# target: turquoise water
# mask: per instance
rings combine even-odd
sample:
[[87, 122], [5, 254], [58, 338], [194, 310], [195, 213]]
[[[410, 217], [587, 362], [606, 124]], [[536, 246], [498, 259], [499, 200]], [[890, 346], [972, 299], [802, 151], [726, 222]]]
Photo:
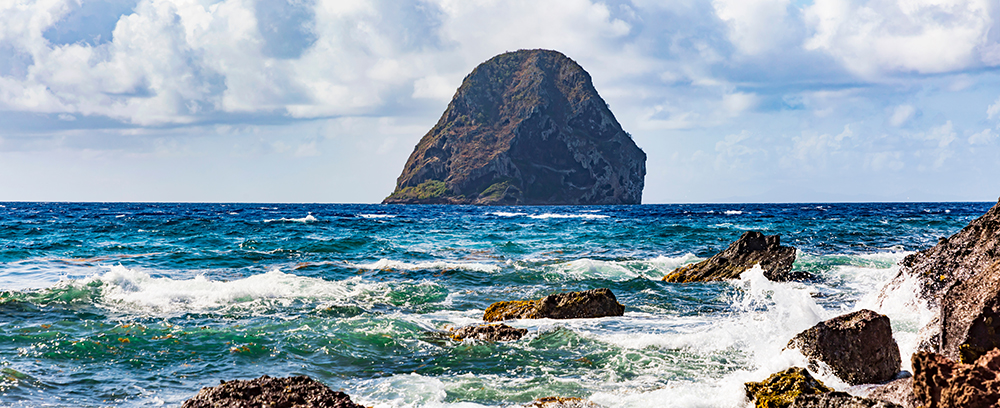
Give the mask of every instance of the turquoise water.
[[[350, 394], [356, 402], [375, 407], [434, 407], [509, 406], [552, 395], [588, 398], [607, 407], [743, 407], [742, 384], [802, 361], [800, 355], [780, 350], [794, 334], [823, 319], [865, 306], [889, 315], [904, 355], [912, 352], [916, 330], [929, 316], [905, 289], [877, 303], [874, 295], [897, 270], [896, 263], [910, 252], [929, 247], [985, 212], [993, 203], [919, 203], [660, 205], [591, 207], [515, 207], [241, 204], [11, 203], [0, 205], [0, 405], [20, 407], [53, 406], [93, 407], [174, 406], [221, 379], [305, 374]], [[454, 342], [447, 330], [479, 322], [484, 309], [496, 300], [536, 298], [555, 292], [609, 287], [627, 308], [624, 317], [583, 320], [528, 320], [509, 323], [531, 331], [525, 339], [507, 343]], [[750, 229], [781, 235], [783, 243], [799, 248], [794, 268], [816, 274], [815, 281], [773, 284], [753, 270], [735, 281], [691, 284], [664, 283], [658, 279], [678, 266], [711, 256]], [[820, 372], [822, 380], [842, 389], [847, 386]]]

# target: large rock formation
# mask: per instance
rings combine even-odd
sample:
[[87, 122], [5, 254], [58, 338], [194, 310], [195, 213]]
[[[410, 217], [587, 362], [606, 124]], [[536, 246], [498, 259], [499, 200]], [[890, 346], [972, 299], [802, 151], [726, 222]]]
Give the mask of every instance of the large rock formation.
[[418, 143], [397, 180], [396, 189], [383, 203], [510, 205], [535, 205], [640, 204], [644, 181], [646, 157], [622, 128], [595, 89], [587, 72], [575, 62], [558, 52], [546, 50], [522, 50], [499, 55], [481, 64], [467, 76], [438, 122]]
[[931, 351], [942, 351], [947, 358], [957, 359], [960, 346], [965, 342], [968, 329], [992, 297], [996, 297], [1000, 270], [997, 264], [1000, 260], [1000, 203], [957, 233], [948, 238], [943, 238], [932, 248], [907, 256], [901, 263], [900, 271], [884, 289], [880, 297], [883, 302], [887, 295], [901, 287], [906, 287], [908, 281], [915, 281], [918, 286], [918, 295], [934, 311], [938, 312], [938, 317], [921, 330], [923, 341], [921, 349]]
[[932, 352], [919, 352], [913, 355], [911, 361], [914, 372], [913, 383], [915, 395], [923, 408], [986, 408], [1000, 406], [1000, 350], [995, 349], [985, 354], [973, 364], [958, 363]]
[[572, 292], [553, 294], [537, 300], [526, 300], [504, 301], [493, 303], [484, 312], [484, 321], [493, 322], [511, 319], [536, 319], [543, 318], [560, 319], [593, 318], [611, 316], [620, 316], [624, 314], [625, 307], [618, 302], [614, 294], [607, 287], [579, 292]]
[[862, 310], [837, 317], [822, 322], [800, 333], [789, 341], [787, 348], [800, 350], [811, 361], [821, 361], [827, 364], [839, 378], [850, 384], [862, 384], [883, 383], [892, 379], [900, 370], [901, 360], [899, 347], [893, 338], [889, 318], [870, 310]]
[[801, 395], [808, 395], [826, 393], [834, 390], [824, 385], [821, 381], [814, 379], [806, 369], [798, 367], [791, 367], [781, 372], [775, 373], [762, 382], [749, 382], [744, 384], [747, 398], [753, 402], [756, 408], [788, 408], [795, 399]]
[[949, 359], [959, 359], [965, 363], [971, 363], [990, 350], [1000, 347], [1000, 283], [1000, 261], [985, 270], [957, 284], [946, 292], [941, 304], [941, 318], [942, 325], [940, 353]]
[[780, 239], [778, 235], [766, 236], [756, 231], [750, 231], [745, 233], [725, 250], [704, 261], [680, 267], [663, 277], [663, 281], [674, 282], [694, 282], [733, 279], [738, 279], [741, 273], [760, 263], [766, 278], [775, 281], [783, 281], [808, 278], [809, 273], [790, 273], [794, 262], [796, 250], [792, 247], [780, 245]]
[[325, 385], [305, 376], [276, 378], [265, 375], [257, 379], [247, 380], [222, 381], [219, 386], [202, 388], [196, 395], [182, 404], [182, 408], [215, 408], [219, 407], [248, 408], [270, 407], [275, 408], [365, 408], [353, 402], [346, 393], [333, 391]]

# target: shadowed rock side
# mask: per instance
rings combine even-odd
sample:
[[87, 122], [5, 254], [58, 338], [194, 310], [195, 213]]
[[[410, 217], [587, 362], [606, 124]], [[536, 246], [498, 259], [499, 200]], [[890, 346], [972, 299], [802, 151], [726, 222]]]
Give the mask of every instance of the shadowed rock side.
[[839, 378], [852, 385], [882, 383], [889, 381], [900, 371], [901, 360], [898, 346], [893, 338], [889, 318], [870, 310], [864, 309], [821, 322], [797, 335], [788, 343], [787, 348], [800, 350], [810, 361], [817, 360], [826, 363]]
[[798, 396], [824, 393], [834, 391], [818, 380], [814, 379], [806, 369], [798, 367], [793, 367], [780, 372], [773, 374], [761, 382], [751, 382], [745, 383], [747, 398], [754, 402], [755, 408], [788, 408]]
[[644, 182], [646, 157], [620, 125], [592, 84], [589, 74], [575, 62], [559, 52], [546, 50], [520, 50], [499, 55], [481, 64], [466, 77], [438, 122], [419, 142], [407, 161], [393, 192], [383, 203], [427, 204], [539, 205], [640, 204]]
[[491, 324], [489, 325], [468, 326], [456, 330], [452, 336], [452, 339], [459, 341], [470, 339], [495, 342], [500, 341], [513, 341], [521, 338], [529, 332], [526, 329], [516, 328], [503, 324]]
[[887, 401], [853, 396], [846, 393], [837, 391], [822, 394], [798, 395], [790, 406], [790, 408], [902, 408], [901, 406]]
[[914, 393], [923, 408], [978, 408], [997, 407], [1000, 402], [1000, 350], [991, 350], [973, 364], [958, 363], [932, 352], [919, 352], [913, 355], [911, 360], [914, 373], [913, 381]]
[[[941, 351], [949, 358], [958, 359], [958, 349], [965, 340], [967, 330], [991, 296], [995, 296], [998, 285], [997, 273], [1000, 269], [996, 265], [1000, 260], [1000, 203], [957, 233], [948, 238], [943, 238], [934, 247], [908, 256], [902, 260], [899, 272], [882, 291], [879, 301], [884, 301], [889, 293], [907, 285], [907, 281], [915, 281], [918, 286], [918, 296], [925, 301], [931, 310], [938, 312], [938, 317], [921, 330], [921, 349], [929, 351]], [[942, 335], [943, 328], [948, 332]], [[941, 322], [947, 322], [944, 328]]]
[[942, 327], [940, 353], [947, 358], [960, 360], [964, 363], [972, 363], [989, 350], [1000, 347], [1000, 273], [1000, 261], [981, 272], [974, 275], [964, 282], [960, 282], [947, 291], [941, 303], [941, 315]]
[[756, 265], [760, 264], [765, 276], [772, 281], [786, 281], [794, 279], [806, 279], [812, 275], [805, 273], [790, 273], [795, 259], [796, 250], [792, 247], [780, 245], [780, 239], [778, 235], [766, 236], [756, 231], [750, 231], [745, 233], [725, 250], [706, 260], [698, 263], [680, 267], [663, 277], [663, 281], [674, 282], [691, 282], [738, 279], [740, 274]]
[[578, 292], [573, 292], [553, 294], [537, 300], [500, 301], [492, 304], [485, 310], [483, 320], [487, 322], [494, 322], [512, 319], [538, 319], [543, 318], [560, 319], [593, 318], [611, 316], [620, 316], [624, 314], [625, 307], [618, 302], [615, 296], [609, 289], [601, 288]]
[[258, 408], [262, 407], [281, 408], [364, 408], [363, 406], [353, 403], [346, 393], [333, 391], [323, 384], [304, 376], [274, 378], [265, 375], [257, 379], [247, 380], [222, 381], [219, 386], [202, 388], [198, 394], [183, 403], [182, 408], [215, 408], [219, 407], [236, 408]]

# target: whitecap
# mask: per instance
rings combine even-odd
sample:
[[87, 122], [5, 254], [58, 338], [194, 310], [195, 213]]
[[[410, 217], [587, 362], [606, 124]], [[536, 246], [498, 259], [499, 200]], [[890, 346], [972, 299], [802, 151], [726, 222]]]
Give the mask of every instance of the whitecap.
[[264, 220], [265, 223], [278, 222], [297, 222], [304, 223], [315, 222], [319, 220], [310, 214], [308, 215], [302, 218], [288, 218], [272, 219]]
[[389, 260], [384, 258], [372, 263], [347, 263], [348, 266], [361, 269], [377, 270], [467, 270], [485, 272], [496, 272], [500, 269], [497, 265], [481, 263], [466, 263], [442, 261], [418, 262], [413, 263], [409, 262]]
[[[658, 256], [654, 258], [646, 259], [621, 261], [605, 260], [597, 260], [586, 258], [544, 266], [543, 270], [564, 276], [582, 279], [598, 278], [619, 281], [624, 281], [636, 278], [645, 278], [658, 280], [676, 268], [701, 259], [692, 254], [688, 253], [680, 256]], [[524, 266], [518, 264], [516, 268], [523, 270]]]
[[546, 213], [541, 214], [537, 214], [527, 215], [531, 218], [536, 219], [569, 219], [573, 218], [590, 219], [603, 219], [608, 218], [611, 216], [600, 214], [566, 214]]
[[361, 213], [363, 214], [358, 214], [358, 216], [363, 218], [370, 219], [385, 219], [394, 218], [398, 217], [396, 215], [386, 214], [369, 214]]
[[511, 212], [500, 211], [496, 212], [491, 212], [486, 214], [489, 215], [504, 217], [511, 217], [524, 216], [528, 215], [527, 213], [519, 212]]
[[726, 215], [739, 215], [743, 214], [743, 211], [737, 210], [728, 210], [723, 213]]

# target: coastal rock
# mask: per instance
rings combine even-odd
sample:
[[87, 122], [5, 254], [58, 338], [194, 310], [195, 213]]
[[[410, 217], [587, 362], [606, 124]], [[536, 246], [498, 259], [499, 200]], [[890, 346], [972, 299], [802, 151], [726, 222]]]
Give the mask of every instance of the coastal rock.
[[393, 192], [382, 203], [424, 204], [525, 205], [583, 205], [640, 204], [644, 183], [646, 155], [623, 129], [594, 87], [589, 74], [577, 63], [559, 52], [547, 50], [521, 50], [496, 56], [476, 67], [465, 79], [436, 125], [421, 139], [407, 161]]
[[892, 379], [900, 370], [901, 360], [898, 346], [893, 338], [889, 318], [870, 310], [864, 309], [859, 311], [836, 317], [822, 322], [800, 333], [790, 340], [786, 348], [800, 350], [811, 362], [817, 360], [826, 363], [838, 377], [851, 385], [864, 384], [883, 383]]
[[332, 390], [323, 384], [305, 376], [275, 378], [265, 375], [256, 379], [244, 380], [222, 381], [218, 386], [202, 388], [195, 396], [183, 403], [182, 408], [214, 408], [219, 407], [242, 408], [258, 408], [262, 407], [281, 408], [365, 408], [354, 403], [346, 393]]
[[513, 341], [521, 338], [529, 332], [526, 329], [516, 328], [503, 324], [491, 324], [487, 325], [466, 326], [455, 331], [451, 339], [461, 341], [465, 339], [471, 339], [494, 342], [503, 341]]
[[834, 391], [834, 392], [819, 394], [804, 394], [796, 397], [789, 408], [902, 408], [901, 406], [890, 402], [876, 399], [853, 396], [847, 393]]
[[592, 318], [611, 316], [620, 316], [624, 314], [625, 307], [618, 302], [614, 294], [608, 288], [601, 288], [578, 292], [558, 293], [536, 300], [501, 301], [491, 304], [484, 313], [484, 321], [491, 322], [513, 319], [538, 319], [542, 318], [561, 319]]
[[765, 381], [745, 383], [747, 398], [754, 402], [756, 408], [788, 408], [795, 399], [801, 395], [819, 394], [834, 391], [818, 380], [814, 379], [806, 369], [797, 367], [792, 367], [783, 371], [771, 375]]
[[986, 353], [973, 364], [966, 364], [950, 360], [939, 354], [931, 352], [917, 352], [912, 357], [914, 393], [923, 408], [979, 408], [996, 407], [1000, 402], [1000, 350], [995, 349]]
[[[909, 281], [917, 284], [917, 295], [938, 317], [921, 330], [922, 341], [920, 348], [927, 351], [940, 351], [950, 358], [958, 358], [958, 349], [965, 341], [966, 331], [990, 297], [996, 293], [998, 269], [996, 265], [1000, 260], [1000, 203], [950, 237], [940, 239], [938, 244], [931, 248], [907, 256], [901, 261], [899, 272], [883, 289], [879, 297], [879, 302], [885, 302], [892, 292], [899, 290], [908, 291]], [[980, 288], [973, 286], [971, 281], [983, 286]], [[961, 282], [970, 282], [964, 286]]]
[[535, 400], [529, 403], [524, 405], [527, 408], [601, 408], [602, 406], [591, 401], [579, 398], [571, 397], [543, 397]]
[[765, 276], [772, 281], [784, 281], [807, 278], [811, 275], [804, 273], [790, 273], [795, 259], [796, 249], [792, 247], [780, 245], [780, 239], [778, 235], [766, 236], [756, 231], [750, 231], [745, 233], [725, 250], [704, 261], [678, 268], [663, 277], [663, 281], [674, 282], [691, 282], [736, 279], [740, 278], [740, 274], [756, 265], [760, 264]]
[[866, 397], [876, 399], [888, 401], [898, 405], [904, 408], [917, 408], [919, 404], [914, 394], [913, 377], [901, 378], [879, 386], [868, 391]]
[[959, 282], [945, 293], [941, 303], [941, 318], [942, 326], [940, 354], [949, 359], [958, 359], [964, 363], [972, 363], [989, 350], [1000, 347], [1000, 273], [1000, 261], [981, 272], [974, 275], [965, 281]]

